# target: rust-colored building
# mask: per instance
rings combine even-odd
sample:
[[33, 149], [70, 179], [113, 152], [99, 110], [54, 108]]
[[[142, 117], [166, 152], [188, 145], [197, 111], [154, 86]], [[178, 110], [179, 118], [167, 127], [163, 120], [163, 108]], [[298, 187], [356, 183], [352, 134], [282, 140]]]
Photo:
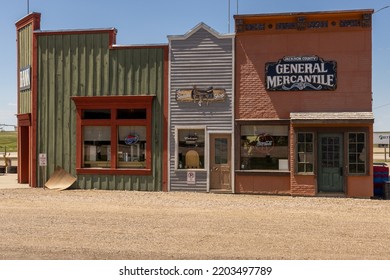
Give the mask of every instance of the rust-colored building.
[[236, 34], [235, 45], [235, 146], [236, 154], [235, 193], [255, 193], [317, 196], [316, 195], [337, 195], [351, 197], [371, 197], [373, 193], [372, 156], [373, 136], [373, 125], [371, 79], [372, 70], [371, 21], [373, 10], [247, 15], [235, 15]]

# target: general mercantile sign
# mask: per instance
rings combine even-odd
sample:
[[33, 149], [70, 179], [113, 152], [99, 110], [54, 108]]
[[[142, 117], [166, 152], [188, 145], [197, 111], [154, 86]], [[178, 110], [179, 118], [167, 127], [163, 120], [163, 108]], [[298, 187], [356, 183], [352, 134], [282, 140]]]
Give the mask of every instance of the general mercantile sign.
[[286, 56], [276, 62], [269, 62], [265, 64], [266, 86], [266, 90], [277, 91], [324, 91], [335, 90], [337, 86], [337, 63], [334, 61], [326, 61], [317, 56]]

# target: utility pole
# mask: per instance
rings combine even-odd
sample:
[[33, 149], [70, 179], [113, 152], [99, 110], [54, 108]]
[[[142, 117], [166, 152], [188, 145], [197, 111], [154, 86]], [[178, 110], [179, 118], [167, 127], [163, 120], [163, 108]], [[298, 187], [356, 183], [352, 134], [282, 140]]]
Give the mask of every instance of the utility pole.
[[27, 14], [31, 13], [28, 11], [30, 10], [29, 7], [29, 0], [27, 0]]
[[230, 33], [230, 0], [228, 0], [228, 33]]

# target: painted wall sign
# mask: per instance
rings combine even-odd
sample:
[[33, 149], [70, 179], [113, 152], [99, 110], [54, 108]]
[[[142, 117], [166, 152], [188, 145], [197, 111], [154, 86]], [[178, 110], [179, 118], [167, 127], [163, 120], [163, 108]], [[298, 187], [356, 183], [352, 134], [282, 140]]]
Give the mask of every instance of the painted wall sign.
[[19, 86], [20, 90], [26, 90], [30, 89], [31, 82], [30, 81], [30, 66], [27, 67], [20, 69], [19, 79], [20, 77]]
[[226, 96], [226, 92], [225, 89], [219, 89], [211, 87], [205, 88], [197, 88], [195, 85], [193, 88], [181, 89], [177, 90], [176, 93], [176, 100], [179, 102], [192, 102], [197, 103], [200, 107], [205, 101], [207, 105], [210, 102], [218, 102], [225, 101]]
[[266, 86], [267, 90], [278, 91], [301, 91], [305, 90], [316, 91], [320, 91], [335, 90], [337, 86], [337, 63], [334, 61], [325, 61], [321, 58], [317, 56], [286, 56], [276, 62], [270, 62], [265, 64], [266, 82]]

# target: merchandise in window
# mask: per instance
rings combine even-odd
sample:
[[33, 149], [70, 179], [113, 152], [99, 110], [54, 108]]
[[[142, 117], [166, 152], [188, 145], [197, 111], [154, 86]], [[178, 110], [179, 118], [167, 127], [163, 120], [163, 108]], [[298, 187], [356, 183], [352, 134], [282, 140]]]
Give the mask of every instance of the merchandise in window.
[[240, 170], [288, 170], [288, 126], [283, 126], [277, 125], [273, 126], [267, 125], [241, 125], [240, 162]]
[[348, 155], [349, 173], [352, 174], [365, 174], [366, 172], [366, 167], [367, 157], [365, 149], [366, 145], [366, 140], [365, 133], [349, 133], [348, 138]]
[[178, 129], [178, 149], [178, 169], [205, 169], [205, 157], [204, 159], [205, 151], [205, 129]]
[[313, 150], [314, 144], [314, 138], [313, 133], [309, 133], [303, 132], [305, 133], [297, 133], [297, 172], [300, 173], [313, 173], [314, 169], [314, 148]]

